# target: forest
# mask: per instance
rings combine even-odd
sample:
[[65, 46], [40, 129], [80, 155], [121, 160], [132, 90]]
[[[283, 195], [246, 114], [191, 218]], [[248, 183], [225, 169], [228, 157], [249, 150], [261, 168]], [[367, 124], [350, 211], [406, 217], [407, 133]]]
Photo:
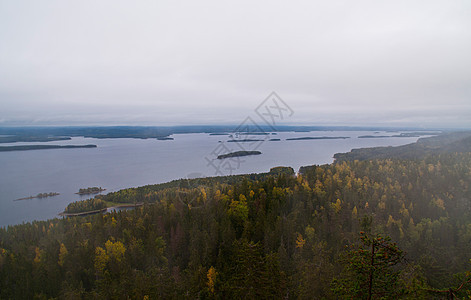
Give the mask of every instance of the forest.
[[103, 200], [96, 198], [97, 199], [93, 198], [85, 200], [77, 201], [71, 203], [65, 208], [64, 213], [78, 213], [94, 211], [101, 210], [107, 207], [107, 205]]
[[130, 210], [28, 223], [0, 229], [0, 299], [292, 299], [432, 299], [467, 298], [471, 296], [471, 190], [471, 152], [427, 153], [415, 159], [394, 158], [362, 160], [339, 160], [331, 164], [302, 167], [297, 174], [290, 168], [274, 168], [268, 173], [174, 181], [169, 183], [122, 190], [97, 197], [81, 205], [74, 204], [68, 209], [79, 212], [84, 207], [102, 206], [102, 202], [125, 203], [145, 202], [143, 206]]

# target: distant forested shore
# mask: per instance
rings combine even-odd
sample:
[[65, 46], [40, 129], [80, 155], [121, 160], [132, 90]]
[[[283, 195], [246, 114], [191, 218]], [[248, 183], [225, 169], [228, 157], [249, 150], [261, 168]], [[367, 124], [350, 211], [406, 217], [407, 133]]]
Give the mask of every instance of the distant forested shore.
[[[107, 138], [132, 138], [145, 139], [154, 138], [160, 140], [171, 140], [170, 136], [174, 134], [191, 133], [207, 133], [213, 135], [228, 135], [240, 131], [239, 126], [233, 125], [195, 125], [191, 126], [111, 126], [89, 127], [74, 126], [62, 127], [43, 127], [39, 126], [31, 127], [0, 127], [0, 143], [29, 142], [45, 142], [65, 140], [69, 140], [73, 137], [83, 137], [104, 139]], [[322, 131], [358, 131], [362, 130], [371, 131], [379, 130], [388, 131], [416, 131], [413, 135], [422, 134], [426, 131], [415, 128], [366, 127], [330, 126], [277, 126], [276, 131], [270, 126], [260, 124], [256, 126], [254, 125], [244, 128], [244, 132], [239, 132], [243, 135], [265, 135], [269, 132], [275, 131], [280, 132], [299, 132]]]
[[32, 145], [10, 146], [0, 146], [0, 152], [13, 151], [20, 151], [35, 150], [56, 149], [65, 149], [86, 148], [95, 148], [98, 146], [96, 145], [89, 144], [87, 145]]
[[431, 137], [419, 139], [416, 143], [393, 147], [378, 147], [355, 149], [346, 153], [338, 153], [334, 155], [335, 160], [339, 161], [350, 160], [350, 161], [357, 160], [382, 159], [392, 158], [413, 159], [418, 159], [426, 155], [447, 153], [464, 152], [471, 151], [471, 131], [462, 131], [460, 132], [446, 133]]

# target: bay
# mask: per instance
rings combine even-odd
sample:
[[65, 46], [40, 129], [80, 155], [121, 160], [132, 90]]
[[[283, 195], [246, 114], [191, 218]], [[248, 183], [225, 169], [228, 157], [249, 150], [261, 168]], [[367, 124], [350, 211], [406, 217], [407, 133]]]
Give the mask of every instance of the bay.
[[[267, 172], [271, 168], [277, 166], [290, 166], [297, 172], [300, 166], [331, 163], [335, 153], [349, 151], [354, 148], [382, 146], [396, 146], [415, 142], [418, 137], [358, 138], [363, 135], [392, 135], [398, 133], [362, 131], [314, 131], [312, 132], [280, 132], [266, 136], [252, 136], [251, 139], [280, 139], [280, 141], [268, 141], [249, 143], [225, 143], [232, 137], [202, 133], [173, 135], [174, 140], [138, 139], [100, 139], [75, 137], [70, 140], [41, 143], [14, 143], [1, 145], [31, 145], [42, 144], [67, 145], [96, 144], [98, 148], [80, 149], [55, 149], [7, 152], [0, 153], [0, 227], [56, 217], [71, 202], [92, 197], [94, 195], [82, 196], [75, 194], [80, 188], [97, 186], [105, 188], [107, 193], [125, 188], [167, 182], [175, 179], [199, 176], [212, 176]], [[215, 159], [217, 155], [239, 150], [258, 150], [263, 154], [222, 160]], [[61, 194], [53, 197], [17, 201], [13, 200], [47, 192], [57, 192]], [[287, 138], [324, 137], [350, 137], [345, 139], [286, 140]]]

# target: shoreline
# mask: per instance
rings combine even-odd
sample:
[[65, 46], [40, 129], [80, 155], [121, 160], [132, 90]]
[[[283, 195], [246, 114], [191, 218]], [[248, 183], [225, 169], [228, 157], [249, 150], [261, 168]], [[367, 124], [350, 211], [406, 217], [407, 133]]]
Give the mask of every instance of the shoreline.
[[108, 211], [109, 209], [124, 208], [134, 208], [143, 206], [144, 205], [143, 201], [138, 203], [132, 204], [125, 204], [107, 207], [102, 209], [90, 211], [74, 213], [70, 213], [62, 212], [58, 214], [59, 216], [66, 217], [83, 216], [97, 214], [99, 213]]

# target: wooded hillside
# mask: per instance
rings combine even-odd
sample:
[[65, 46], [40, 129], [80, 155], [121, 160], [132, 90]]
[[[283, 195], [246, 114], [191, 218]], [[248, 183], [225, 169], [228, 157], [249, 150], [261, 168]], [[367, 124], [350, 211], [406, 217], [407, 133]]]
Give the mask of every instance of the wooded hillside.
[[[375, 298], [406, 298], [417, 299], [446, 298], [450, 287], [456, 296], [465, 297], [471, 291], [468, 284], [459, 285], [469, 279], [471, 251], [471, 153], [444, 153], [411, 160], [392, 159], [336, 162], [328, 165], [304, 167], [298, 176], [283, 167], [267, 174], [212, 178], [190, 181], [177, 181], [163, 185], [124, 190], [97, 197], [114, 202], [145, 202], [145, 206], [132, 210], [91, 216], [49, 220], [8, 227], [0, 230], [0, 299], [90, 298], [131, 299], [213, 298], [222, 299], [234, 298], [261, 299], [285, 298], [296, 299], [367, 298], [369, 293]], [[372, 250], [378, 264], [367, 265], [369, 255]], [[382, 282], [395, 287], [393, 292]]]

